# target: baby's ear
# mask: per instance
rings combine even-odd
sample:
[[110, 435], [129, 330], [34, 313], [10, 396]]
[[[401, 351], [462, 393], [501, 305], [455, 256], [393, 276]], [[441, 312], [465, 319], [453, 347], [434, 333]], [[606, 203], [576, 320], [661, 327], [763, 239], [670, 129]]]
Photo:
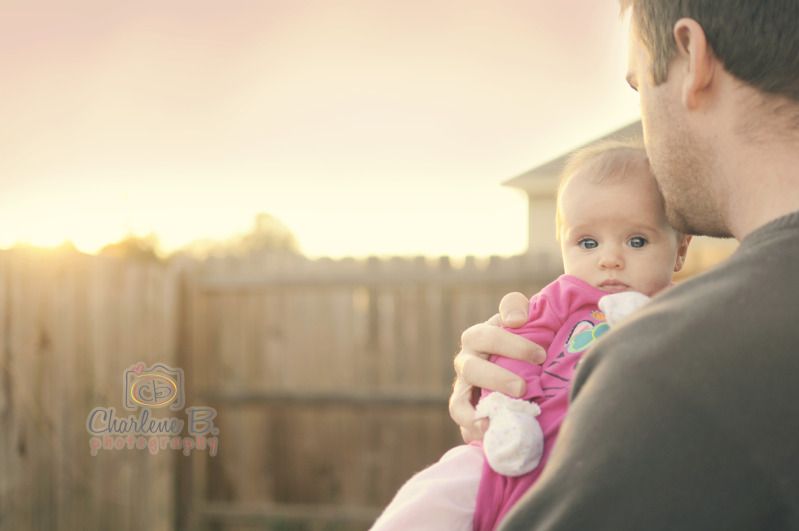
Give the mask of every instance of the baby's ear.
[[680, 235], [678, 245], [677, 255], [674, 268], [674, 272], [679, 272], [683, 268], [685, 261], [687, 253], [688, 246], [691, 240], [692, 236], [688, 235]]

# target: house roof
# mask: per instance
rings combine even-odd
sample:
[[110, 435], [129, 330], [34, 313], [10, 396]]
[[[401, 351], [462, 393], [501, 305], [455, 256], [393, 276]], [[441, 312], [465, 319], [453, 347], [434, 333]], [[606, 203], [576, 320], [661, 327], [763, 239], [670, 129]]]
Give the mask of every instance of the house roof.
[[631, 123], [604, 136], [572, 149], [565, 153], [503, 183], [503, 185], [514, 187], [527, 191], [530, 195], [553, 195], [557, 186], [557, 180], [568, 158], [573, 152], [603, 140], [610, 139], [627, 139], [642, 136], [641, 120]]

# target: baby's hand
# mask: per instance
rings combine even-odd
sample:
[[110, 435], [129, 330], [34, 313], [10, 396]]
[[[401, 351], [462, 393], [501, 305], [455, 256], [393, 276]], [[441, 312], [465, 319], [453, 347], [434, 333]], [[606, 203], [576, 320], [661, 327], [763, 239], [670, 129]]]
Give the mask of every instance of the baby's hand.
[[541, 412], [538, 404], [521, 399], [515, 399], [498, 392], [494, 392], [482, 398], [476, 407], [477, 417], [489, 417], [491, 421], [483, 439], [483, 447], [486, 459], [493, 470], [500, 474], [510, 477], [522, 475], [534, 469], [540, 461], [543, 451], [544, 440], [542, 431], [536, 418]]
[[647, 296], [639, 292], [632, 291], [616, 293], [604, 296], [600, 299], [598, 305], [601, 311], [605, 314], [606, 322], [612, 327], [616, 326], [630, 315], [648, 303], [651, 299]]

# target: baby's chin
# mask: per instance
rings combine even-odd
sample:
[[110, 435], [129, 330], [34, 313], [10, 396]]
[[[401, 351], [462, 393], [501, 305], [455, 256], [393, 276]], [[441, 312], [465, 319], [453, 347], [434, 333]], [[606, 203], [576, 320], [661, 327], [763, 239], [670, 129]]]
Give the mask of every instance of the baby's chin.
[[630, 287], [615, 286], [611, 287], [599, 287], [599, 289], [607, 293], [611, 294], [632, 291], [638, 291]]

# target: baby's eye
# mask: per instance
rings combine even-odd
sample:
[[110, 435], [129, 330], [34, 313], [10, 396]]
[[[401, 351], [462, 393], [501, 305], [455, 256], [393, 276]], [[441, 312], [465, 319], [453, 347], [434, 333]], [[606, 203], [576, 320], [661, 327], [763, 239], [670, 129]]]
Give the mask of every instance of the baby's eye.
[[578, 241], [578, 246], [583, 249], [588, 250], [596, 248], [598, 246], [598, 242], [591, 238], [584, 238]]
[[648, 244], [648, 242], [645, 237], [636, 236], [638, 237], [629, 238], [631, 239], [627, 243], [633, 248], [641, 248]]

